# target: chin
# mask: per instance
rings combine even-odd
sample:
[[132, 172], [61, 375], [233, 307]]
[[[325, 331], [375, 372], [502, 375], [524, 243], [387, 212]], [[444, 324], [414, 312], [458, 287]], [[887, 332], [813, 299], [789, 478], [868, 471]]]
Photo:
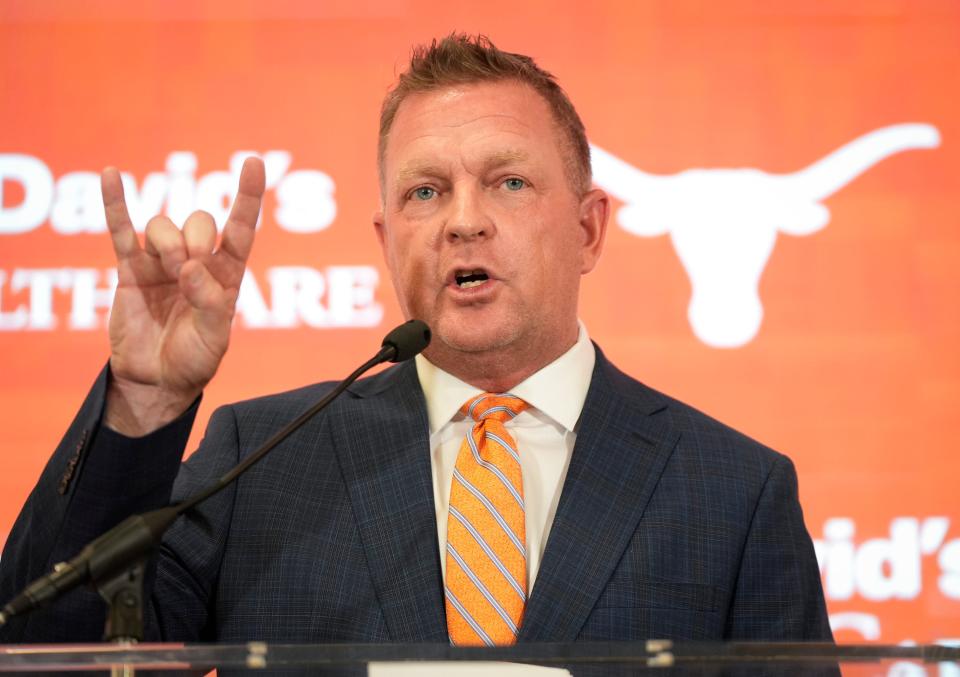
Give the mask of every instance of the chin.
[[462, 323], [445, 321], [441, 319], [436, 322], [436, 326], [433, 331], [434, 338], [439, 340], [446, 348], [456, 352], [469, 353], [481, 353], [499, 349], [512, 343], [520, 336], [519, 326], [506, 326], [494, 327], [487, 323], [472, 323], [466, 325]]

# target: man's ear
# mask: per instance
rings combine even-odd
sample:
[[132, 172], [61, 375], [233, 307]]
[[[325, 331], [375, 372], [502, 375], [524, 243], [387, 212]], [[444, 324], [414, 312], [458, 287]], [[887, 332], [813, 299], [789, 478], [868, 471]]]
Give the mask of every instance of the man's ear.
[[596, 265], [601, 255], [605, 239], [607, 224], [609, 216], [609, 198], [603, 190], [597, 189], [592, 189], [581, 198], [580, 207], [581, 266], [581, 274], [589, 273]]
[[376, 235], [385, 256], [385, 226], [384, 213], [381, 209], [373, 213], [372, 220]]

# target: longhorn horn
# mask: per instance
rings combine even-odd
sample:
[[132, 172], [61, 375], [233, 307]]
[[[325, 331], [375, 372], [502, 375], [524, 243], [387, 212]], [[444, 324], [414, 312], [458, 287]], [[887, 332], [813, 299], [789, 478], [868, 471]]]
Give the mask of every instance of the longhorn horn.
[[637, 200], [640, 194], [652, 188], [651, 184], [659, 177], [649, 174], [638, 169], [597, 146], [590, 144], [591, 154], [591, 163], [594, 182], [622, 202], [629, 203]]
[[937, 147], [940, 142], [939, 132], [933, 125], [919, 123], [909, 123], [884, 127], [862, 135], [800, 171], [785, 175], [795, 186], [799, 183], [801, 192], [814, 201], [828, 197], [875, 164], [889, 156], [906, 150]]

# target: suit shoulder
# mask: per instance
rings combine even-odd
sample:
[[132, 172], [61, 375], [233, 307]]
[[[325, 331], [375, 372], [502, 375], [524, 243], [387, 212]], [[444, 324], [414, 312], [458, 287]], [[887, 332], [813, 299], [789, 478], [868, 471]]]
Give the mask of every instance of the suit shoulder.
[[642, 403], [648, 414], [661, 419], [664, 424], [680, 433], [679, 451], [709, 459], [714, 462], [728, 462], [743, 467], [751, 467], [762, 476], [766, 476], [774, 466], [785, 463], [792, 467], [792, 463], [788, 457], [692, 406], [653, 388], [626, 374], [608, 363], [610, 381], [618, 391], [632, 400]]
[[[332, 380], [315, 383], [289, 390], [239, 401], [224, 406], [220, 410], [231, 410], [239, 421], [263, 421], [281, 425], [286, 421], [292, 420], [333, 391], [341, 381]], [[330, 407], [343, 406], [339, 400], [363, 397], [381, 391], [397, 381], [405, 365], [396, 365], [373, 375], [359, 379], [346, 390], [338, 399], [331, 403]]]

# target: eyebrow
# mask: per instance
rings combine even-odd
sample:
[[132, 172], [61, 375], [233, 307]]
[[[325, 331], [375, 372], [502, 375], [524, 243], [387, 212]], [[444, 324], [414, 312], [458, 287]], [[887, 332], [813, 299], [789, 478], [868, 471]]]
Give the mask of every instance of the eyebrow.
[[402, 182], [418, 177], [427, 176], [438, 177], [443, 176], [444, 172], [440, 165], [429, 163], [423, 163], [415, 161], [402, 166], [397, 173], [397, 181]]
[[529, 159], [529, 154], [524, 151], [518, 150], [506, 150], [496, 152], [485, 159], [483, 163], [484, 169], [488, 171], [494, 169], [507, 165], [523, 162]]
[[[421, 176], [442, 177], [446, 172], [443, 166], [432, 162], [425, 162], [413, 161], [400, 168], [397, 174], [397, 181], [402, 182]], [[483, 171], [489, 171], [504, 166], [529, 160], [529, 154], [520, 150], [503, 150], [492, 153], [482, 161]]]

